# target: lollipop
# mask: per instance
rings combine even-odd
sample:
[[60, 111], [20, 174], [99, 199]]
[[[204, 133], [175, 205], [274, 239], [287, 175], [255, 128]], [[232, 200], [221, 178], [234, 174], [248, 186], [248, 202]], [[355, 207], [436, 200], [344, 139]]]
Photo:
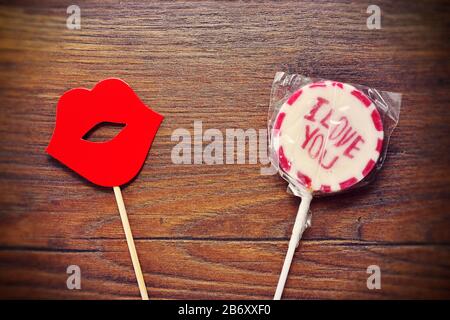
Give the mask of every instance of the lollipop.
[[323, 81], [306, 85], [291, 95], [287, 101], [282, 105], [277, 115], [271, 134], [272, 163], [278, 168], [281, 175], [289, 182], [291, 190], [302, 198], [295, 222], [287, 253], [274, 297], [277, 301], [281, 297], [295, 250], [304, 231], [308, 225], [308, 212], [310, 203], [314, 194], [319, 193], [334, 193], [350, 188], [366, 177], [375, 166], [380, 156], [384, 138], [383, 125], [380, 115], [373, 102], [359, 90], [348, 84], [330, 81]]
[[[148, 301], [148, 296], [121, 192], [120, 186], [128, 182], [137, 175], [144, 162], [163, 117], [143, 104], [131, 88], [123, 80], [111, 78], [101, 81], [91, 90], [80, 88], [69, 90], [60, 98], [57, 107], [56, 124], [52, 138], [46, 152], [88, 180], [95, 184], [106, 187], [113, 187], [138, 284], [142, 299]], [[111, 140], [103, 142], [92, 142], [82, 138], [93, 128], [102, 123], [113, 123], [125, 125], [122, 131]]]

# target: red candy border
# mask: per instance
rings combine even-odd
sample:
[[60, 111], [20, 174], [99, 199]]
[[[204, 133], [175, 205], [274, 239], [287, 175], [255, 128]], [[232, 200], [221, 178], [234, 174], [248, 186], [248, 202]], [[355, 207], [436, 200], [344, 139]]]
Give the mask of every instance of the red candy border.
[[[278, 153], [280, 166], [283, 171], [288, 172], [291, 167], [291, 163], [287, 157], [285, 156], [283, 148], [280, 146]], [[354, 96], [367, 108], [373, 103], [365, 94], [356, 89], [349, 92]], [[371, 116], [374, 126], [377, 131], [383, 131], [383, 124], [378, 110], [376, 108], [372, 111]], [[312, 179], [299, 171], [297, 173], [297, 180], [303, 185], [308, 188], [312, 186]], [[347, 189], [360, 181], [356, 177], [352, 177], [339, 183], [340, 190]], [[370, 159], [361, 173], [365, 177], [370, 173], [375, 166], [376, 162], [374, 160]], [[299, 89], [291, 95], [287, 101], [288, 105], [292, 106], [302, 94], [303, 90]], [[279, 131], [286, 115], [283, 111], [277, 118], [274, 129]], [[309, 88], [321, 88], [328, 87], [326, 83], [322, 81], [310, 84]], [[377, 153], [381, 153], [383, 144], [383, 139], [378, 138], [376, 149]], [[321, 185], [320, 191], [326, 193], [330, 193], [332, 188], [328, 185]], [[333, 81], [331, 86], [343, 89], [343, 83]]]

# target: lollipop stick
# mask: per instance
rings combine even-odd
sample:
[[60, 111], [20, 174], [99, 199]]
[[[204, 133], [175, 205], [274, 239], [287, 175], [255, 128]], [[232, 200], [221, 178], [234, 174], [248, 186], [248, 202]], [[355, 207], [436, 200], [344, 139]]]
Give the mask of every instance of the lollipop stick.
[[142, 300], [149, 300], [147, 291], [144, 279], [140, 265], [134, 242], [124, 203], [122, 196], [120, 187], [117, 186], [113, 188], [117, 203], [118, 207], [128, 246], [131, 257], [132, 262], [137, 280]]
[[310, 204], [312, 197], [310, 194], [307, 194], [302, 197], [301, 203], [298, 210], [289, 244], [288, 249], [275, 293], [274, 300], [280, 300], [282, 295], [289, 271], [296, 248], [298, 245], [301, 238], [303, 232], [306, 228], [308, 212]]

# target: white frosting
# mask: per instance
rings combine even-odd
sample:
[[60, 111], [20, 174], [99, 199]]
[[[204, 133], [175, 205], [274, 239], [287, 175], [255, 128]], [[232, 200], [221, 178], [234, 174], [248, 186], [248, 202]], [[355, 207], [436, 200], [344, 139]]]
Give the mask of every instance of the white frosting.
[[297, 92], [298, 98], [293, 102], [294, 98], [286, 101], [280, 110], [272, 135], [272, 145], [277, 154], [281, 148], [290, 166], [280, 160], [280, 169], [288, 174], [292, 179], [314, 191], [321, 190], [327, 192], [339, 191], [348, 187], [364, 178], [369, 172], [380, 156], [379, 150], [383, 140], [383, 130], [379, 114], [372, 101], [351, 85], [329, 81], [311, 84], [300, 89], [301, 93]]

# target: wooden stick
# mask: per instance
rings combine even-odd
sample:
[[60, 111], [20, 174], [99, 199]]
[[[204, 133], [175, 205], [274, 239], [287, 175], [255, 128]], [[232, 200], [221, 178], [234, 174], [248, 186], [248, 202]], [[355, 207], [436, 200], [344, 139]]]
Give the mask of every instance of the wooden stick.
[[306, 229], [307, 219], [310, 203], [312, 199], [312, 195], [308, 194], [302, 196], [302, 198], [295, 221], [291, 237], [289, 243], [288, 249], [282, 269], [279, 279], [275, 294], [273, 300], [280, 300], [282, 295], [289, 271], [295, 251], [298, 245], [304, 230]]
[[140, 265], [134, 242], [126, 210], [122, 196], [120, 187], [116, 186], [117, 187], [113, 187], [114, 192], [120, 214], [121, 219], [126, 238], [127, 243], [138, 284], [139, 290], [143, 301], [144, 300], [149, 300], [149, 299], [144, 279]]

